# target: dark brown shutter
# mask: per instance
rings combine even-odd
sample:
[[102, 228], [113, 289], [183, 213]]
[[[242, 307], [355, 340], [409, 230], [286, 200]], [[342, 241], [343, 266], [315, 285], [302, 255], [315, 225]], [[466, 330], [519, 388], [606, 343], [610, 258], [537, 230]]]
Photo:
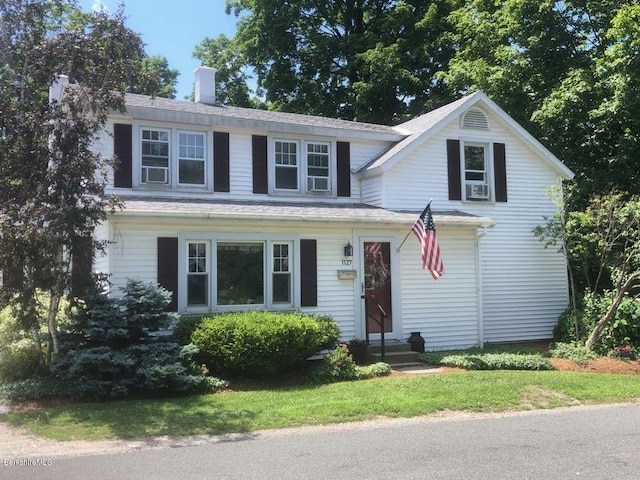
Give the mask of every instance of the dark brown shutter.
[[72, 263], [71, 292], [72, 296], [78, 298], [84, 298], [93, 285], [92, 268], [93, 264], [94, 252], [93, 238], [89, 237], [75, 237], [72, 242]]
[[253, 175], [253, 193], [265, 194], [268, 193], [267, 155], [267, 136], [253, 135], [252, 140]]
[[230, 175], [229, 164], [230, 160], [229, 143], [229, 133], [223, 132], [213, 132], [213, 146], [214, 158], [213, 179], [214, 191], [219, 192], [230, 192]]
[[506, 149], [504, 143], [493, 143], [494, 163], [495, 194], [495, 202], [507, 202], [507, 186], [506, 163]]
[[460, 142], [457, 140], [448, 139], [447, 144], [448, 179], [448, 184], [449, 200], [462, 200], [461, 191], [461, 177], [460, 154]]
[[350, 148], [350, 142], [337, 142], [337, 197], [351, 197], [351, 185]]
[[317, 244], [316, 240], [310, 239], [302, 239], [300, 242], [301, 268], [301, 306], [305, 307], [310, 306], [317, 306]]
[[114, 169], [114, 187], [132, 188], [132, 126], [125, 124], [114, 124], [114, 154], [117, 156], [119, 163]]
[[166, 308], [167, 311], [177, 311], [178, 279], [178, 237], [157, 237], [157, 283], [172, 293], [171, 303]]

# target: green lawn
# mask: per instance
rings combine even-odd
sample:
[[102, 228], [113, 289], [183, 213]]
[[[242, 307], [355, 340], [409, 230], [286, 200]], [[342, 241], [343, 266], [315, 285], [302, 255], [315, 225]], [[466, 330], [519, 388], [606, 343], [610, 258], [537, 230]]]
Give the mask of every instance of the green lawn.
[[133, 400], [93, 404], [78, 404], [0, 415], [0, 421], [23, 426], [37, 435], [58, 440], [124, 438], [171, 435], [218, 434], [372, 419], [380, 416], [393, 417], [411, 417], [445, 410], [454, 411], [490, 412], [558, 407], [570, 405], [638, 401], [640, 397], [640, 380], [639, 376], [546, 371], [475, 371], [456, 373], [390, 377], [318, 386], [304, 386], [246, 391], [159, 400]]

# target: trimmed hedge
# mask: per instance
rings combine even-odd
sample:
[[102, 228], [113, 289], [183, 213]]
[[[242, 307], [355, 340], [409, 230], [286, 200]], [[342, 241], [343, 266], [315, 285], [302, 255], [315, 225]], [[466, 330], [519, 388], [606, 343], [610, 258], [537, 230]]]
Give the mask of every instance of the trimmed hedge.
[[224, 313], [211, 317], [203, 318], [197, 325], [191, 336], [191, 340], [200, 350], [199, 359], [206, 364], [210, 372], [216, 375], [245, 376], [270, 376], [306, 365], [306, 359], [324, 349], [335, 347], [339, 340], [339, 326], [331, 318], [306, 315], [298, 312], [290, 313], [283, 313], [259, 311], [244, 312]]
[[552, 364], [546, 359], [538, 355], [527, 355], [508, 353], [464, 354], [466, 353], [452, 354], [448, 353], [428, 352], [420, 355], [419, 360], [425, 363], [435, 365], [439, 365], [463, 368], [471, 370], [553, 370]]

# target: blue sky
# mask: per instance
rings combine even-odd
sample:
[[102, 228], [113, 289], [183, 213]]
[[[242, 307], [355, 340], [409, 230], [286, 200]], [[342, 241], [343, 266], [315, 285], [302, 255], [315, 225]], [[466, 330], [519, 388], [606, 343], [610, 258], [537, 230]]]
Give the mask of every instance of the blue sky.
[[[125, 2], [125, 12], [128, 17], [127, 26], [142, 36], [147, 54], [151, 56], [161, 55], [166, 57], [170, 68], [179, 70], [176, 98], [181, 100], [193, 90], [193, 71], [200, 63], [192, 57], [194, 47], [206, 37], [215, 38], [222, 33], [230, 37], [234, 36], [236, 16], [225, 14], [225, 0], [129, 0]], [[80, 6], [85, 12], [104, 6], [109, 12], [116, 12], [119, 0], [78, 0]]]

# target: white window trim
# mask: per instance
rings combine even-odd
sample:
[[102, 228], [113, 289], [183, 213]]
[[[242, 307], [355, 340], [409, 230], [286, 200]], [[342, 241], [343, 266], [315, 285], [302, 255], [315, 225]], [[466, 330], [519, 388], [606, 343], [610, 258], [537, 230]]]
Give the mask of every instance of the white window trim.
[[[316, 196], [333, 196], [332, 194], [335, 190], [334, 186], [336, 174], [336, 168], [334, 160], [333, 160], [335, 156], [332, 151], [332, 142], [324, 141], [314, 141], [308, 140], [303, 142], [303, 151], [304, 157], [303, 161], [304, 165], [304, 172], [302, 172], [302, 176], [304, 185], [305, 193]], [[308, 179], [309, 177], [308, 172], [309, 168], [308, 161], [308, 145], [326, 145], [328, 148], [328, 191], [316, 191], [308, 189]]]
[[[459, 140], [460, 146], [461, 190], [462, 196], [462, 201], [473, 203], [490, 203], [494, 202], [495, 196], [495, 184], [493, 174], [493, 142], [484, 138], [465, 138]], [[482, 146], [485, 150], [485, 166], [486, 184], [488, 191], [488, 199], [473, 199], [467, 198], [467, 183], [474, 185], [479, 185], [483, 182], [475, 181], [471, 181], [467, 182], [466, 177], [465, 152], [465, 146]]]
[[[211, 155], [211, 161], [209, 161], [209, 153], [210, 149], [208, 145], [209, 136], [207, 131], [192, 130], [180, 129], [175, 131], [175, 137], [176, 141], [175, 148], [175, 184], [180, 188], [184, 188], [193, 189], [191, 188], [203, 189], [207, 189], [207, 182], [209, 175], [209, 165], [213, 160]], [[203, 173], [204, 177], [204, 184], [196, 184], [180, 183], [179, 178], [179, 171], [181, 158], [179, 154], [179, 138], [180, 134], [195, 134], [204, 136], [204, 157], [202, 161], [204, 164], [204, 169]], [[194, 160], [199, 161], [199, 159], [184, 158], [183, 160]]]
[[[305, 137], [282, 135], [268, 136], [268, 151], [267, 155], [268, 167], [268, 194], [276, 196], [290, 196], [316, 198], [337, 198], [337, 146], [334, 140], [323, 137], [315, 139]], [[276, 189], [275, 184], [276, 169], [275, 160], [275, 145], [277, 141], [297, 143], [298, 159], [298, 163], [297, 168], [298, 172], [298, 189]], [[308, 170], [307, 147], [308, 144], [321, 144], [328, 145], [329, 161], [329, 186], [328, 191], [311, 191], [307, 189], [307, 174]]]
[[[157, 122], [133, 122], [132, 154], [132, 172], [133, 188], [138, 189], [171, 192], [169, 191], [213, 192], [213, 185], [211, 172], [213, 167], [213, 132], [205, 128], [195, 128], [185, 129], [176, 125]], [[142, 165], [142, 133], [145, 129], [150, 130], [169, 131], [169, 180], [167, 184], [154, 184], [142, 183], [141, 179]], [[196, 133], [205, 135], [205, 185], [178, 184], [178, 133]]]
[[[273, 174], [269, 177], [273, 179], [273, 191], [279, 194], [286, 194], [291, 193], [298, 194], [301, 190], [302, 186], [301, 181], [301, 169], [303, 168], [303, 164], [301, 144], [300, 140], [289, 138], [282, 138], [278, 137], [272, 139], [270, 151], [271, 153], [271, 164]], [[297, 175], [297, 188], [293, 189], [277, 188], [276, 183], [276, 173], [278, 166], [276, 163], [276, 144], [277, 142], [287, 143], [296, 145], [296, 167], [295, 167]], [[280, 168], [294, 168], [284, 165]]]
[[[199, 232], [195, 233], [179, 233], [178, 238], [178, 312], [186, 314], [200, 314], [213, 312], [240, 311], [250, 309], [267, 309], [271, 311], [288, 311], [301, 308], [301, 293], [299, 288], [300, 262], [300, 238], [296, 235], [273, 234], [256, 236], [255, 234], [227, 234]], [[265, 290], [265, 303], [261, 304], [239, 305], [217, 305], [217, 272], [215, 267], [217, 263], [217, 241], [233, 242], [263, 243], [265, 248], [263, 255], [263, 270]], [[187, 246], [189, 242], [207, 242], [208, 253], [207, 264], [209, 275], [209, 306], [187, 306], [187, 298], [188, 250]], [[290, 245], [291, 303], [273, 303], [272, 267], [274, 243], [286, 243]]]

